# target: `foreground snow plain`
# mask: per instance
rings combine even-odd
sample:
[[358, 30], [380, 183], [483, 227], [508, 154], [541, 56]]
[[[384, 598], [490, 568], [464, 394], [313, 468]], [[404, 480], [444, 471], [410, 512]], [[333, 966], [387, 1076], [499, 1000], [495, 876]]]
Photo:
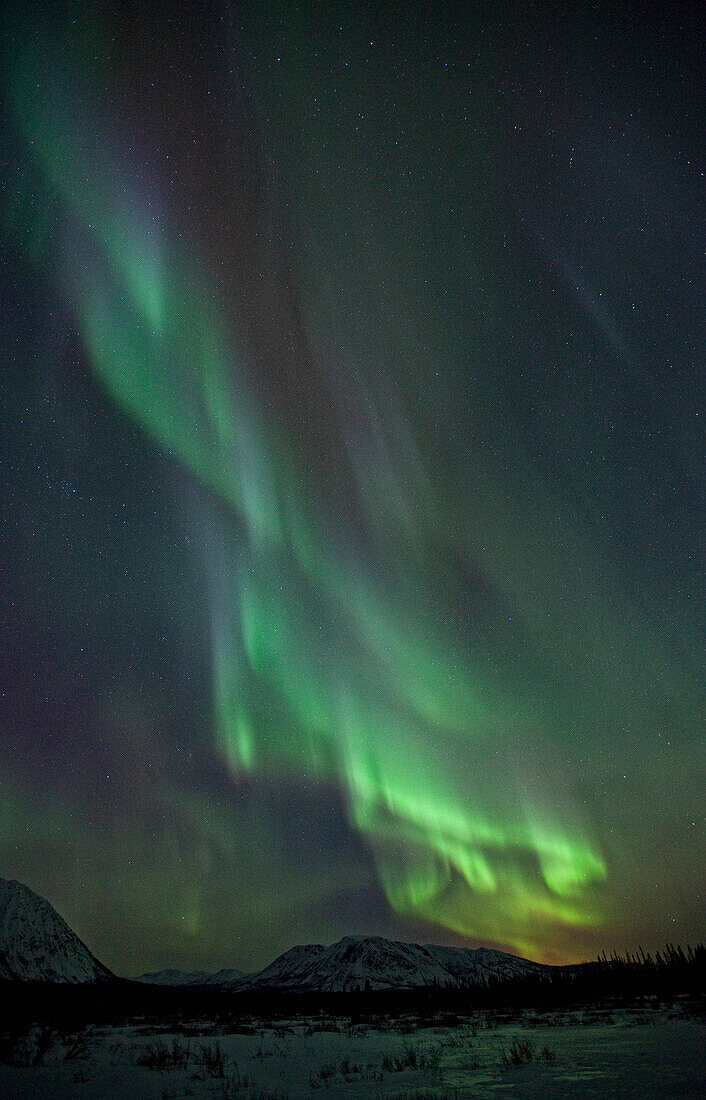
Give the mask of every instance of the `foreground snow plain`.
[[[509, 1014], [482, 1012], [467, 1017], [420, 1021], [416, 1018], [381, 1019], [357, 1023], [345, 1018], [310, 1017], [266, 1023], [247, 1019], [227, 1031], [207, 1021], [169, 1028], [136, 1022], [129, 1026], [88, 1029], [79, 1036], [53, 1036], [40, 1066], [0, 1065], [0, 1096], [9, 1100], [201, 1100], [299, 1100], [303, 1098], [379, 1098], [403, 1100], [469, 1100], [491, 1097], [537, 1098], [598, 1097], [691, 1099], [706, 1096], [706, 1020], [676, 1007], [660, 1008]], [[30, 1059], [37, 1039], [49, 1043], [49, 1034], [30, 1036], [25, 1058]], [[15, 1061], [22, 1061], [22, 1047], [15, 1051]]]

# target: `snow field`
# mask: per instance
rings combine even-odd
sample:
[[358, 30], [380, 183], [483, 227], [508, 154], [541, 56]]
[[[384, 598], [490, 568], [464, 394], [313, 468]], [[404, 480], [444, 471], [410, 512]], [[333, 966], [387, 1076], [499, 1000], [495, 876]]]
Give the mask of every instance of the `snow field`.
[[210, 1021], [169, 1028], [137, 1023], [124, 1027], [90, 1028], [78, 1035], [62, 1037], [37, 1030], [14, 1049], [15, 1062], [32, 1061], [39, 1046], [47, 1048], [39, 1065], [0, 1064], [0, 1096], [9, 1100], [199, 1100], [282, 1100], [367, 1098], [387, 1100], [474, 1100], [491, 1096], [531, 1098], [602, 1097], [691, 1099], [706, 1095], [706, 1025], [703, 1019], [673, 1010], [578, 1012], [510, 1016], [488, 1013], [422, 1028], [414, 1018], [359, 1023], [322, 1017], [265, 1023], [246, 1019], [226, 1032]]

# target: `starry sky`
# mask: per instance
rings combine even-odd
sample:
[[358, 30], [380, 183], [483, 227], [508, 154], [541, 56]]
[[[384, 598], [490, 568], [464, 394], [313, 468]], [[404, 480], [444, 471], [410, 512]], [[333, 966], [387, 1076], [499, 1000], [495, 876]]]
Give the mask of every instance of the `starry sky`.
[[659, 5], [646, 17], [628, 4], [552, 5], [186, 3], [18, 5], [1, 23], [0, 380], [0, 872], [46, 895], [104, 963], [125, 975], [163, 966], [260, 968], [289, 946], [362, 932], [424, 942], [495, 946], [547, 962], [579, 961], [607, 949], [692, 942], [704, 935], [704, 296], [704, 96], [698, 5]]

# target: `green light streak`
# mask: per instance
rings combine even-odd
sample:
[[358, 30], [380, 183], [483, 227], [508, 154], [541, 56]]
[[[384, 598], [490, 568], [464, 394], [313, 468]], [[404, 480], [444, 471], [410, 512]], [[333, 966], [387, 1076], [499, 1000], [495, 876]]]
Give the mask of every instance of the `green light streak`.
[[[53, 73], [54, 96], [39, 94], [49, 77], [30, 55], [18, 63], [14, 104], [38, 178], [77, 232], [74, 244], [55, 262], [40, 246], [45, 234], [38, 216], [30, 260], [49, 271], [71, 300], [91, 364], [116, 401], [217, 496], [238, 536], [222, 577], [212, 583], [214, 712], [218, 748], [233, 773], [307, 775], [339, 783], [347, 794], [351, 821], [370, 845], [389, 901], [397, 912], [434, 921], [464, 934], [537, 953], [545, 948], [556, 925], [589, 928], [603, 920], [595, 889], [607, 875], [606, 863], [579, 827], [561, 822], [562, 808], [529, 795], [526, 813], [492, 748], [508, 733], [517, 748], [536, 704], [524, 705], [482, 669], [445, 620], [436, 598], [452, 575], [443, 561], [448, 535], [432, 537], [428, 517], [439, 514], [443, 531], [459, 510], [464, 532], [473, 528], [456, 492], [452, 503], [440, 506], [399, 418], [396, 427], [377, 417], [367, 427], [368, 450], [352, 462], [370, 543], [356, 556], [335, 548], [360, 542], [323, 496], [313, 474], [308, 498], [289, 441], [268, 423], [247, 391], [247, 367], [213, 287], [163, 230], [152, 227], [108, 153], [110, 142], [97, 117], [87, 123], [77, 105], [91, 98], [63, 73]], [[399, 498], [408, 465], [425, 518], [419, 525]], [[11, 216], [18, 237], [27, 206], [19, 199]], [[431, 588], [426, 577], [436, 569], [439, 577]], [[195, 910], [188, 918], [195, 932], [199, 918]], [[455, 549], [464, 553], [465, 533]]]

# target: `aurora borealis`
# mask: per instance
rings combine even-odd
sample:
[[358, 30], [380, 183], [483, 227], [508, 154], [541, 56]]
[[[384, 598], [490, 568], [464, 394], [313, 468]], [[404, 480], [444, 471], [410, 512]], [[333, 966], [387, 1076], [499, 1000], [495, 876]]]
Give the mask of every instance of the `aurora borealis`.
[[3, 132], [2, 617], [5, 652], [0, 689], [0, 871], [45, 894], [104, 962], [122, 974], [160, 967], [261, 966], [290, 945], [362, 931], [425, 942], [488, 944], [547, 961], [575, 961], [606, 949], [692, 941], [703, 935], [704, 785], [703, 120], [698, 28], [676, 14], [640, 21], [595, 6], [575, 24], [493, 3], [470, 12], [375, 5], [189, 5], [60, 5], [7, 18], [3, 27]]

